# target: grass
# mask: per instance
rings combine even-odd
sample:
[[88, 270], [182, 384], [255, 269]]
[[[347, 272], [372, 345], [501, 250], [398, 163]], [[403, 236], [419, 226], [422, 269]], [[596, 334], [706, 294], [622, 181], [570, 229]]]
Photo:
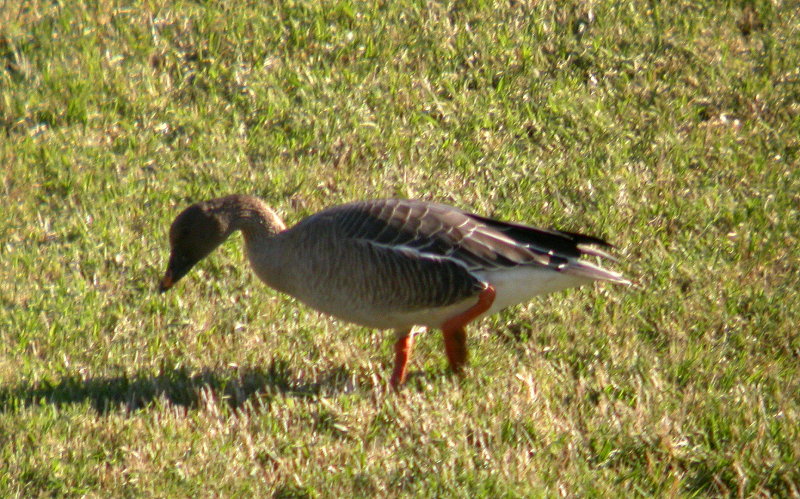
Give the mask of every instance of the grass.
[[[1, 0], [0, 5], [0, 153], [3, 205], [0, 220], [0, 496], [147, 496], [272, 495], [278, 497], [383, 496], [800, 496], [800, 277], [800, 167], [800, 14], [791, 2], [412, 2], [167, 2]], [[622, 268], [638, 285], [629, 289], [602, 285], [545, 297], [476, 324], [469, 331], [473, 366], [462, 381], [448, 376], [438, 334], [420, 338], [408, 386], [398, 395], [386, 391], [392, 335], [334, 322], [261, 285], [244, 263], [239, 237], [225, 245], [166, 296], [154, 292], [167, 258], [166, 230], [174, 215], [190, 202], [234, 192], [259, 195], [292, 223], [328, 205], [360, 198], [394, 196], [434, 199], [498, 217], [606, 236], [618, 245]]]

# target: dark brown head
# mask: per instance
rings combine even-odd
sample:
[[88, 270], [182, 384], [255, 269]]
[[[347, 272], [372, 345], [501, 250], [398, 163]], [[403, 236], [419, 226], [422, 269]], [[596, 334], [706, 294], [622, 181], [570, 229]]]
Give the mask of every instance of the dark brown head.
[[171, 253], [166, 272], [160, 283], [159, 290], [163, 292], [169, 289], [179, 280], [188, 273], [191, 268], [209, 254], [227, 238], [232, 231], [228, 218], [217, 202], [213, 200], [194, 204], [178, 215], [171, 226], [169, 236], [171, 249]]

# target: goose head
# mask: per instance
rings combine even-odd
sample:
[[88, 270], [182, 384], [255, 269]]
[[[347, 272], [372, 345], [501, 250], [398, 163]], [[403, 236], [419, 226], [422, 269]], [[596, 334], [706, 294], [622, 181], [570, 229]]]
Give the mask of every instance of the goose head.
[[220, 209], [215, 203], [206, 201], [191, 205], [177, 216], [170, 228], [169, 237], [171, 251], [166, 272], [159, 285], [159, 291], [165, 292], [190, 271], [193, 266], [207, 256], [227, 238], [232, 231], [230, 220], [225, 211]]

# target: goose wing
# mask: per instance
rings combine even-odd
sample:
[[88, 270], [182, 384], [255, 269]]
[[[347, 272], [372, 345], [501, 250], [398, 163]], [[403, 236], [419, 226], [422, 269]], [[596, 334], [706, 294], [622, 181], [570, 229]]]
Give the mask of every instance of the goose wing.
[[336, 208], [336, 224], [343, 235], [379, 246], [422, 258], [446, 259], [454, 261], [472, 271], [497, 269], [525, 265], [541, 266], [559, 270], [570, 261], [585, 254], [610, 257], [606, 252], [590, 246], [611, 246], [601, 239], [576, 233], [535, 228], [527, 225], [504, 222], [470, 213], [445, 205], [413, 200], [387, 199], [347, 204]]

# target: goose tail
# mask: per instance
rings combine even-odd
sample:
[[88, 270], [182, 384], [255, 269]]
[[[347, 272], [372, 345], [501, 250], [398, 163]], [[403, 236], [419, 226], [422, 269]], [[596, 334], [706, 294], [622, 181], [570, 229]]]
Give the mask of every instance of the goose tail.
[[619, 272], [609, 270], [587, 261], [583, 260], [572, 260], [562, 271], [563, 273], [586, 278], [591, 280], [606, 281], [628, 286], [632, 283]]

